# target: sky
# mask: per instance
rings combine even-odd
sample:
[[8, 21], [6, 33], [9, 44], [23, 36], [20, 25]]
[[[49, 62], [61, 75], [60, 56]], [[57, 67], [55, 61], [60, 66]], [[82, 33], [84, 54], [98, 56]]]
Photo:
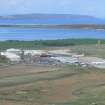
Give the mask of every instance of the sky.
[[6, 15], [17, 14], [21, 14], [38, 13], [48, 13], [65, 14], [77, 14], [93, 16], [101, 18], [105, 18], [105, 0], [0, 0], [0, 15]]

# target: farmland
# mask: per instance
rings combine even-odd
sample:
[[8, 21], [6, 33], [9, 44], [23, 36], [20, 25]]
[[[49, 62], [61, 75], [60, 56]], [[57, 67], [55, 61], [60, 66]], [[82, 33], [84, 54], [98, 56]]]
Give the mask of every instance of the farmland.
[[[20, 63], [22, 64], [8, 65], [4, 66], [0, 66], [0, 105], [104, 105], [105, 101], [105, 71], [104, 69], [100, 70], [93, 67], [91, 68], [87, 67], [83, 67], [75, 65], [47, 65], [28, 64]], [[105, 49], [104, 44], [98, 46], [95, 44], [90, 44], [86, 45], [80, 45], [70, 46], [64, 47], [66, 46], [60, 47], [59, 46], [53, 47], [43, 47], [46, 49], [55, 49], [70, 48], [73, 52], [84, 53], [90, 56], [94, 56], [98, 57], [105, 58]]]

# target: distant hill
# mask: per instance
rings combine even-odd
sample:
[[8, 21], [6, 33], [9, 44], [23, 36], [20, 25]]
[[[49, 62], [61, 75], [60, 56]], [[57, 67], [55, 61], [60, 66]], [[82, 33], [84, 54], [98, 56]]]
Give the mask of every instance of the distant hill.
[[105, 20], [90, 16], [85, 15], [81, 15], [65, 14], [24, 14], [22, 15], [14, 15], [4, 16], [0, 16], [0, 24], [105, 24]]
[[17, 15], [12, 15], [4, 16], [0, 16], [0, 18], [8, 18], [6, 19], [13, 18], [11, 19], [16, 18], [20, 19], [19, 18], [21, 19], [24, 18], [32, 18], [30, 19], [35, 18], [96, 18], [91, 16], [85, 15], [80, 15], [66, 14], [19, 14]]

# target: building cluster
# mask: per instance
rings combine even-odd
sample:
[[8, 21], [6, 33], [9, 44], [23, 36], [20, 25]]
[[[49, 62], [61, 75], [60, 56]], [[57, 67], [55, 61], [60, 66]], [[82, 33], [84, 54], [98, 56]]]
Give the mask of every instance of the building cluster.
[[25, 50], [10, 48], [12, 49], [8, 49], [0, 53], [1, 56], [5, 56], [8, 60], [9, 58], [9, 62], [12, 63], [22, 63], [20, 62], [26, 63], [30, 63], [28, 64], [32, 63], [35, 64], [33, 63], [44, 64], [52, 65], [65, 64], [70, 64], [81, 65], [83, 67], [94, 67], [98, 68], [103, 69], [105, 68], [105, 59], [100, 58], [96, 57], [87, 57], [83, 54], [79, 54], [73, 53], [68, 49], [58, 50]]

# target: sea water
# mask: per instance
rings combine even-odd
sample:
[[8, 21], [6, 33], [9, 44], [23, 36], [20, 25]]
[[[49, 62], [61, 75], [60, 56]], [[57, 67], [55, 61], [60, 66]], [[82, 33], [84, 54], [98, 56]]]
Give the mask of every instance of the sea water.
[[45, 28], [47, 29], [37, 28], [0, 28], [0, 40], [39, 40], [54, 39], [59, 39], [74, 38], [98, 38], [102, 39], [105, 38], [105, 30], [101, 30], [89, 29], [51, 29]]

